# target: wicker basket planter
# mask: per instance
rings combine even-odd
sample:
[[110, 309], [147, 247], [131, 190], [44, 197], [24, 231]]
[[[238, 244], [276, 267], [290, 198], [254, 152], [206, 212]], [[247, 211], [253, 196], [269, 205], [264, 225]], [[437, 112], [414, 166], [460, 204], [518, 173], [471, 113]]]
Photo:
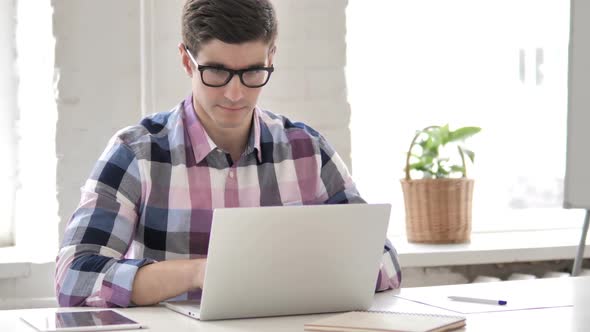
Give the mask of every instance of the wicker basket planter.
[[406, 219], [406, 229], [408, 241], [418, 243], [461, 243], [470, 241], [472, 214], [472, 200], [474, 180], [465, 178], [450, 178], [446, 179], [402, 179], [401, 183], [404, 196]]
[[[416, 132], [414, 137], [406, 154], [405, 177], [401, 182], [404, 197], [406, 217], [406, 232], [408, 242], [441, 244], [446, 243], [461, 243], [470, 241], [472, 215], [472, 201], [474, 180], [467, 178], [466, 165], [466, 156], [473, 162], [475, 154], [458, 143], [479, 132], [482, 128], [476, 127], [463, 127], [453, 131], [449, 129], [448, 124], [443, 126], [430, 126]], [[442, 157], [438, 151], [448, 143], [456, 144], [461, 163], [454, 162], [446, 155]], [[411, 170], [422, 172], [423, 179], [411, 179]], [[461, 174], [460, 178], [452, 177], [457, 173]], [[421, 148], [413, 151], [414, 146]], [[412, 156], [415, 161], [410, 163]]]

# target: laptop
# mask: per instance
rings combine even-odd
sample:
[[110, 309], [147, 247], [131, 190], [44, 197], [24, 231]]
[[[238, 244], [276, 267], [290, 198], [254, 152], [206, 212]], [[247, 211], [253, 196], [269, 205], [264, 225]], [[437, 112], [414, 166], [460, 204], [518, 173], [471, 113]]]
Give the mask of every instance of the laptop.
[[391, 206], [387, 204], [340, 204], [336, 205], [319, 205], [214, 209], [204, 284], [200, 302], [192, 301], [165, 302], [166, 307], [188, 316], [202, 320], [211, 320], [337, 312], [368, 309], [372, 304], [387, 231]]

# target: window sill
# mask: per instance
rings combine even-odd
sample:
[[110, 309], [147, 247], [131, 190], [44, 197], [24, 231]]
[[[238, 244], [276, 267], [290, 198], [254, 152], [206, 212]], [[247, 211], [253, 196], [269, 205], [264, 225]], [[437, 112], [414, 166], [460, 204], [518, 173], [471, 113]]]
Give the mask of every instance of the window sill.
[[31, 272], [31, 263], [25, 262], [17, 263], [13, 262], [9, 263], [0, 261], [0, 280], [9, 279], [26, 278], [30, 276]]
[[5, 247], [0, 249], [0, 280], [6, 279], [25, 278], [29, 277], [31, 274], [31, 266], [35, 263], [46, 263], [51, 262], [55, 259], [46, 254], [44, 257], [42, 253], [36, 253], [34, 257], [31, 252], [20, 249], [17, 247]]
[[[582, 225], [577, 228], [551, 229], [512, 231], [503, 231], [480, 233], [472, 233], [470, 243], [458, 244], [442, 244], [438, 245], [409, 243], [404, 235], [392, 237], [390, 239], [398, 252], [401, 267], [428, 267], [502, 263], [571, 259], [575, 257], [577, 247], [581, 237]], [[590, 239], [587, 238], [584, 257], [590, 257]]]

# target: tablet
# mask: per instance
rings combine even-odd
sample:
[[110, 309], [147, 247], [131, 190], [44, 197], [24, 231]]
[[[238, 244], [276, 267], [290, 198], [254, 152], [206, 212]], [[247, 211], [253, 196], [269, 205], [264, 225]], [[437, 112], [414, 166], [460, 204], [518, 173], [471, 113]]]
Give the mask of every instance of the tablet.
[[40, 331], [95, 331], [110, 330], [139, 329], [143, 327], [137, 322], [112, 309], [106, 309], [95, 311], [49, 311], [30, 312], [22, 315], [21, 319]]

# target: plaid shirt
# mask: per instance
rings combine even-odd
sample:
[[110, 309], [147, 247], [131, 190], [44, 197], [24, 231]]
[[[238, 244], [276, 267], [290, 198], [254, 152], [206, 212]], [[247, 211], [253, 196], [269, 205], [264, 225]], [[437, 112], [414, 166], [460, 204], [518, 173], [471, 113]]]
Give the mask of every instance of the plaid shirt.
[[[158, 260], [206, 258], [213, 208], [342, 203], [363, 203], [342, 160], [320, 134], [301, 123], [293, 123], [285, 117], [255, 108], [248, 144], [240, 159], [234, 164], [227, 153], [218, 148], [207, 134], [195, 113], [190, 96], [169, 112], [155, 114], [142, 120], [140, 124], [120, 130], [110, 141], [81, 190], [81, 201], [68, 224], [56, 262], [56, 289], [60, 306], [129, 306], [133, 281], [138, 268]], [[382, 267], [378, 275], [377, 290], [399, 287], [402, 278], [394, 247], [387, 241], [384, 251]], [[180, 295], [174, 299], [194, 299], [200, 297], [200, 289]]]

